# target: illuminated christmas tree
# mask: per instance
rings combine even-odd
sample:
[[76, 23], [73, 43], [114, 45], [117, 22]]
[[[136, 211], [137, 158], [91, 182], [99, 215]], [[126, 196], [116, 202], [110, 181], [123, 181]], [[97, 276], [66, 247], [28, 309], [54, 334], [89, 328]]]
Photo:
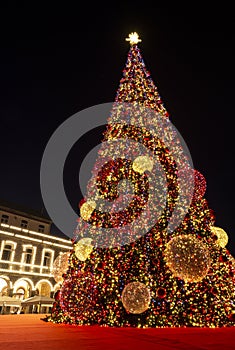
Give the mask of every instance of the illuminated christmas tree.
[[180, 138], [170, 122], [169, 117], [158, 92], [143, 61], [138, 45], [141, 40], [136, 33], [129, 34], [130, 48], [126, 64], [114, 104], [108, 120], [107, 126], [90, 181], [87, 186], [87, 196], [80, 203], [80, 215], [73, 242], [73, 250], [69, 259], [67, 271], [63, 275], [63, 282], [50, 318], [52, 322], [64, 322], [80, 325], [93, 325], [147, 327], [168, 327], [191, 326], [210, 327], [233, 326], [235, 319], [235, 266], [234, 259], [225, 247], [227, 243], [227, 235], [223, 230], [215, 226], [215, 217], [205, 198], [206, 182], [202, 174], [194, 169], [185, 151]]

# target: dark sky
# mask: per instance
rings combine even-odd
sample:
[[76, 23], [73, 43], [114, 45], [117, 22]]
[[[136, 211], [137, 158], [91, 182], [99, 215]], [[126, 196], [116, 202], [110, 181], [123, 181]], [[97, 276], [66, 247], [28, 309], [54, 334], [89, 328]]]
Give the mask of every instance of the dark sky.
[[[230, 238], [229, 248], [235, 257], [234, 190], [234, 105], [234, 25], [232, 9], [213, 4], [213, 9], [193, 8], [169, 8], [156, 6], [135, 7], [133, 2], [122, 7], [116, 3], [110, 8], [101, 4], [95, 8], [89, 2], [87, 7], [54, 4], [48, 5], [22, 2], [17, 7], [10, 3], [1, 9], [1, 27], [0, 78], [1, 98], [0, 110], [1, 120], [1, 147], [0, 198], [39, 210], [43, 207], [40, 191], [39, 175], [41, 158], [48, 140], [59, 125], [73, 114], [87, 107], [114, 100], [130, 45], [124, 40], [130, 31], [138, 31], [142, 39], [140, 46], [143, 57], [174, 124], [180, 132], [187, 144], [192, 156], [195, 168], [202, 172], [207, 180], [207, 188], [206, 197], [216, 216], [216, 225], [225, 229]], [[75, 210], [81, 198], [76, 176], [82, 159], [90, 149], [102, 139], [101, 129], [87, 135], [80, 142], [79, 155], [73, 150], [66, 164], [65, 173], [65, 189], [71, 203]]]

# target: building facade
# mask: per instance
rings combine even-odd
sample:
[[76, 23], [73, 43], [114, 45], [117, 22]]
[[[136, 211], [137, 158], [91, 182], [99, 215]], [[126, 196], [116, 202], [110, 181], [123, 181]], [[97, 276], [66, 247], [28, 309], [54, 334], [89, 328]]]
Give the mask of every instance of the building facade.
[[52, 222], [47, 218], [30, 211], [29, 212], [23, 211], [0, 202], [0, 296], [12, 296], [23, 300], [35, 295], [40, 295], [49, 297], [53, 297], [55, 292], [61, 287], [55, 280], [52, 273], [53, 269], [53, 264], [56, 258], [65, 252], [69, 252], [72, 248], [71, 240], [65, 238], [61, 238], [50, 234], [51, 226]]

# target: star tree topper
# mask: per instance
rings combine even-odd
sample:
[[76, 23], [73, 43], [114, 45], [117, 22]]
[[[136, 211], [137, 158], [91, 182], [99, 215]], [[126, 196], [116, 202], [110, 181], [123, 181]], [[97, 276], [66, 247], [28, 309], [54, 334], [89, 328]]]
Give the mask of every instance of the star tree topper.
[[139, 39], [139, 37], [138, 33], [134, 32], [133, 32], [131, 33], [130, 33], [128, 38], [126, 38], [126, 41], [129, 41], [131, 46], [132, 45], [139, 44], [137, 43], [142, 41], [143, 40]]

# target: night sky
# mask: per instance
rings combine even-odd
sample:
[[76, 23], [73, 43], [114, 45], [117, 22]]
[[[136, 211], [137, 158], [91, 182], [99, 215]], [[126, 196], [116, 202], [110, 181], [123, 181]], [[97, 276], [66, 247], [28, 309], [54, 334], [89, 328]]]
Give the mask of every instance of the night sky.
[[[75, 113], [94, 105], [113, 101], [121, 78], [129, 47], [125, 39], [131, 31], [137, 31], [142, 39], [140, 46], [142, 55], [174, 124], [182, 135], [188, 146], [196, 169], [203, 173], [207, 180], [207, 188], [206, 197], [216, 216], [216, 226], [222, 227], [228, 233], [230, 240], [228, 247], [235, 257], [234, 188], [234, 95], [234, 27], [232, 9], [213, 5], [213, 9], [207, 10], [200, 8], [183, 8], [147, 7], [148, 3], [142, 2], [146, 7], [135, 9], [132, 1], [128, 7], [114, 4], [112, 9], [101, 5], [95, 9], [90, 2], [86, 8], [56, 4], [43, 6], [22, 2], [18, 9], [11, 4], [1, 8], [1, 53], [0, 57], [1, 93], [0, 113], [1, 117], [1, 149], [0, 198], [15, 203], [37, 210], [43, 209], [39, 179], [41, 158], [48, 140], [60, 124]], [[103, 128], [99, 128], [83, 137], [72, 149], [65, 165], [64, 178], [65, 189], [69, 200], [75, 211], [81, 198], [78, 180], [78, 173], [81, 162], [90, 149], [101, 141]]]

